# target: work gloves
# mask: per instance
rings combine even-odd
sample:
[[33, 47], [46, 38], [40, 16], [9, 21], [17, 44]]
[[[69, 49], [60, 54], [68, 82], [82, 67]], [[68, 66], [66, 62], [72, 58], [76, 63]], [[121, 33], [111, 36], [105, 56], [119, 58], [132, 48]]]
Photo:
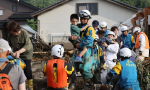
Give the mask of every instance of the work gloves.
[[139, 51], [139, 55], [142, 55], [142, 51]]

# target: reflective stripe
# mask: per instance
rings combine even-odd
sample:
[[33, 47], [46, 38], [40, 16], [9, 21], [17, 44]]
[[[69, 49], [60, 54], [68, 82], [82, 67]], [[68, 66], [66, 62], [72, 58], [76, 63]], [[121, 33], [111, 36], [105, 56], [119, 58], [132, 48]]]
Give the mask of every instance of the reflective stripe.
[[121, 65], [119, 62], [112, 68], [117, 74], [121, 74], [122, 70]]
[[98, 57], [99, 63], [100, 65], [100, 55], [99, 57], [100, 54], [99, 47], [100, 46], [96, 45], [98, 53]]
[[131, 43], [135, 43], [135, 41], [133, 36], [131, 36]]
[[72, 65], [72, 70], [71, 71], [67, 70], [67, 64], [65, 67], [65, 71], [66, 70], [68, 75], [71, 75], [74, 70], [74, 67]]

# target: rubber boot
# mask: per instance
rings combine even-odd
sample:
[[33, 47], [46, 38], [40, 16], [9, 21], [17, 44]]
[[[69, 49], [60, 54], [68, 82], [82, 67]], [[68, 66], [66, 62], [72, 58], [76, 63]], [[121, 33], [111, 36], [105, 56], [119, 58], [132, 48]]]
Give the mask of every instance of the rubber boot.
[[33, 79], [29, 79], [27, 80], [28, 86], [28, 90], [33, 90]]
[[71, 82], [69, 86], [69, 90], [75, 90], [76, 84], [74, 79], [71, 79]]

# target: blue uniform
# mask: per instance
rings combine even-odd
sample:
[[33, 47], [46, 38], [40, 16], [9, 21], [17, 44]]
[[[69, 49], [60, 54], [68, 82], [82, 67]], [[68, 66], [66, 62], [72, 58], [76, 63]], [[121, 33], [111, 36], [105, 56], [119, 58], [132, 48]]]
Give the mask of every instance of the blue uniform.
[[120, 87], [124, 90], [126, 90], [130, 88], [133, 90], [140, 90], [139, 85], [139, 83], [137, 79], [137, 72], [135, 63], [133, 63], [130, 59], [126, 59], [123, 61], [121, 61], [117, 63], [117, 65], [112, 68], [110, 72], [113, 76], [117, 74], [120, 74]]
[[128, 36], [124, 36], [123, 33], [121, 36], [123, 40], [123, 45], [127, 45], [131, 51], [132, 49], [133, 48], [135, 44], [135, 40], [133, 36], [129, 34], [126, 35]]
[[[81, 61], [85, 64], [80, 64], [74, 63], [75, 68], [80, 70], [81, 73], [84, 79], [91, 79], [93, 77], [93, 73], [92, 72], [91, 67], [93, 67], [94, 63], [93, 65], [94, 61], [94, 56], [92, 54], [94, 53], [90, 52], [93, 50], [91, 50], [93, 45], [93, 42], [95, 38], [95, 31], [93, 27], [91, 26], [89, 26], [89, 27], [84, 30], [85, 31], [80, 32], [80, 36], [82, 41], [83, 42], [79, 43], [79, 45], [81, 48], [86, 47], [87, 47], [87, 52], [82, 56]], [[75, 53], [73, 56], [73, 61], [75, 61], [76, 57]], [[81, 28], [85, 26], [86, 25], [83, 25], [79, 24], [79, 28]], [[80, 51], [81, 53], [81, 50]]]
[[104, 35], [106, 38], [107, 36], [109, 31], [106, 29], [106, 31]]
[[[94, 67], [98, 68], [101, 62], [101, 60], [103, 60], [104, 57], [103, 54], [102, 48], [100, 46], [96, 45], [93, 49], [93, 52], [95, 63], [96, 66]], [[102, 62], [103, 62], [104, 61], [102, 61]]]

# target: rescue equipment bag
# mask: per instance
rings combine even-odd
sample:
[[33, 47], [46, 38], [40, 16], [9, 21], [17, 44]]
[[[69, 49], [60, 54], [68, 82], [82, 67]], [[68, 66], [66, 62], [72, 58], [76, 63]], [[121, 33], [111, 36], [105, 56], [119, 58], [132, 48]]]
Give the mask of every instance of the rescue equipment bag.
[[26, 66], [25, 62], [20, 58], [16, 59], [14, 59], [10, 54], [7, 59], [12, 63], [17, 65], [20, 66], [23, 70]]

